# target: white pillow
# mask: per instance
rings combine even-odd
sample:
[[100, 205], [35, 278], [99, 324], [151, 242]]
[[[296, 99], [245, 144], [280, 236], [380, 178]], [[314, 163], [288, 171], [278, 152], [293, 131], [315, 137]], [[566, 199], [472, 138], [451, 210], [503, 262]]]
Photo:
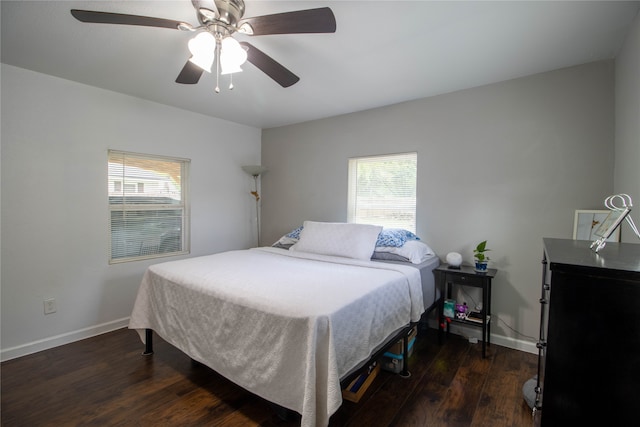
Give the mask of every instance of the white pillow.
[[289, 249], [293, 251], [297, 251], [365, 260], [370, 260], [376, 244], [377, 239], [382, 227], [372, 225], [345, 223], [336, 223], [305, 221], [301, 232], [299, 241]]
[[419, 264], [425, 261], [431, 255], [435, 255], [432, 249], [422, 242], [415, 240], [405, 241], [403, 246], [399, 247], [383, 246], [379, 246], [375, 248], [375, 252], [383, 252], [395, 254], [403, 257], [407, 259], [412, 263]]

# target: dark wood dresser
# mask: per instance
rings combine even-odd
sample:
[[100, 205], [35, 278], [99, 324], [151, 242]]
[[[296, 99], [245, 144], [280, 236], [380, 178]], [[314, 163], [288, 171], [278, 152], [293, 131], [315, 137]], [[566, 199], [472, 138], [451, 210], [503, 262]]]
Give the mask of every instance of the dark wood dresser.
[[537, 397], [536, 406], [540, 411], [541, 426], [608, 425], [636, 425], [640, 419], [640, 244], [622, 243], [609, 243], [597, 254], [590, 249], [590, 241], [544, 238], [544, 247], [540, 337]]

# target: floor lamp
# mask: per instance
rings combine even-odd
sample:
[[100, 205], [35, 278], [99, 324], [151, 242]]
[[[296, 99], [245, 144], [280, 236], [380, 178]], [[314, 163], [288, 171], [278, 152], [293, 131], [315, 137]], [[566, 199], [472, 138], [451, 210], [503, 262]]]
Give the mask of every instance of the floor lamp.
[[257, 236], [258, 248], [260, 245], [260, 216], [259, 203], [260, 197], [258, 191], [258, 179], [260, 175], [266, 172], [267, 168], [263, 166], [259, 165], [252, 165], [248, 166], [242, 166], [243, 171], [252, 176], [254, 180], [254, 190], [250, 193], [255, 197], [256, 207], [256, 216], [257, 232]]

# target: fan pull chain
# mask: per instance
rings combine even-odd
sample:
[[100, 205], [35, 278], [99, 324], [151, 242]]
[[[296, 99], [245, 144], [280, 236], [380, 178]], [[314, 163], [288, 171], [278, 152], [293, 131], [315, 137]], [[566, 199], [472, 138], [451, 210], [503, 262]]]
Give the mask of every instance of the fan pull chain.
[[233, 73], [232, 73], [228, 76], [230, 76], [230, 81], [229, 90], [233, 90], [234, 87], [233, 82]]
[[220, 93], [219, 83], [220, 65], [220, 61], [221, 43], [219, 39], [217, 39], [216, 42], [216, 53], [215, 57], [216, 67], [216, 84], [215, 91], [216, 93]]

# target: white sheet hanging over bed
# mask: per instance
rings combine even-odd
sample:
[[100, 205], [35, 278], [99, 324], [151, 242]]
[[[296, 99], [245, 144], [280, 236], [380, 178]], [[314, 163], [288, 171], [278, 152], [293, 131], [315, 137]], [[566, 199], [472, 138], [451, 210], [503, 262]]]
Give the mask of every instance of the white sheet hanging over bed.
[[143, 278], [128, 327], [139, 331], [144, 341], [144, 329], [148, 327], [188, 355], [248, 390], [270, 401], [299, 412], [304, 426], [325, 426], [342, 403], [340, 378], [361, 362], [394, 331], [418, 319], [424, 310], [420, 274], [417, 269], [409, 266], [295, 252], [274, 248], [255, 248], [158, 264], [149, 267]]

